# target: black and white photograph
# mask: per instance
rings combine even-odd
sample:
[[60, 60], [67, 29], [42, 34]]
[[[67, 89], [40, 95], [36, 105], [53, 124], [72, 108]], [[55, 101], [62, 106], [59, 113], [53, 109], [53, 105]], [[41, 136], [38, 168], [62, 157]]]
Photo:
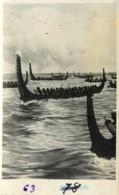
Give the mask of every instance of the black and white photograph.
[[116, 180], [116, 146], [117, 102], [116, 104], [117, 84], [116, 51], [116, 4], [114, 3], [53, 3], [17, 3], [3, 3], [3, 81], [2, 86], [3, 90], [2, 127], [2, 179], [58, 179], [97, 180]]

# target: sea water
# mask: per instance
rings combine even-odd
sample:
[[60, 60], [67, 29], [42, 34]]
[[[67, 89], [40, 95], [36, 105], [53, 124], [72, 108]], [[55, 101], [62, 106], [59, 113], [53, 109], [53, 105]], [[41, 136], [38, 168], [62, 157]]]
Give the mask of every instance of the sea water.
[[[86, 97], [57, 100], [50, 100], [34, 101], [27, 103], [23, 103], [19, 98], [20, 96], [17, 88], [3, 89], [3, 145], [2, 149], [3, 153], [2, 175], [4, 179], [25, 178], [35, 178], [58, 179], [115, 179], [116, 171], [116, 159], [107, 160], [102, 158], [97, 157], [97, 155], [91, 152], [91, 141], [87, 122]], [[108, 88], [108, 83], [107, 81], [102, 92], [93, 96], [94, 108], [96, 118], [100, 131], [104, 137], [108, 138], [112, 137], [105, 125], [105, 117], [109, 118], [111, 113], [116, 107], [116, 89], [112, 89]], [[69, 77], [66, 81], [29, 81], [27, 87], [32, 91], [38, 86], [42, 88], [45, 87], [68, 87], [89, 85], [91, 84], [85, 82], [85, 79], [81, 79], [73, 77]], [[15, 81], [15, 75], [4, 75], [4, 81], [13, 80]]]

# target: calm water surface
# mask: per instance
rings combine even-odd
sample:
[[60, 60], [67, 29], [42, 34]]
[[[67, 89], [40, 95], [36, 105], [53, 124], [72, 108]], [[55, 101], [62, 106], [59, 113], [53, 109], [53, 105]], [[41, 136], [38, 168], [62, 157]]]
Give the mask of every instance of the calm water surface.
[[[115, 158], [108, 160], [98, 157], [90, 151], [91, 143], [87, 122], [86, 109], [86, 97], [66, 100], [48, 100], [50, 101], [43, 100], [39, 102], [35, 101], [25, 104], [19, 100], [19, 94], [18, 89], [13, 89], [3, 89], [3, 162], [2, 174], [4, 179], [23, 178], [35, 178], [64, 179], [68, 178], [75, 179], [115, 179], [116, 169], [116, 162]], [[110, 117], [110, 112], [116, 108], [116, 90], [107, 88], [108, 83], [107, 82], [101, 94], [94, 96], [94, 106], [96, 118], [101, 132], [106, 138], [112, 138], [104, 123], [104, 117]], [[86, 85], [90, 84], [84, 82], [84, 79], [78, 79], [73, 77], [63, 82], [61, 81], [29, 81], [28, 86], [31, 91], [38, 86], [45, 87], [75, 86]], [[13, 80], [13, 75], [5, 75], [3, 80]]]

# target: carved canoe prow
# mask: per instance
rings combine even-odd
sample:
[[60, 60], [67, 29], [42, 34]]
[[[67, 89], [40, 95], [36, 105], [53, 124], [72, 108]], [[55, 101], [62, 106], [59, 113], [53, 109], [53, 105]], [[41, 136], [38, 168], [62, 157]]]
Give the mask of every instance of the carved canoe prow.
[[96, 154], [97, 154], [98, 157], [102, 157], [107, 159], [111, 159], [111, 158], [116, 156], [116, 136], [114, 136], [110, 139], [107, 139], [103, 137], [99, 130], [96, 120], [93, 107], [93, 100], [91, 96], [87, 96], [87, 117], [89, 130], [92, 144], [91, 149], [92, 152]]

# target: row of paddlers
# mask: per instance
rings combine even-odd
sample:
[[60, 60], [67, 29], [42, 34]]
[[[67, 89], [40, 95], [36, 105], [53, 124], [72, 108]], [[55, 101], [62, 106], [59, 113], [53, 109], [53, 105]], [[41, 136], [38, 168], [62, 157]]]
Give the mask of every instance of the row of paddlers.
[[48, 88], [44, 89], [46, 88], [40, 89], [38, 86], [35, 90], [34, 88], [34, 91], [36, 95], [40, 95], [42, 97], [40, 98], [46, 97], [47, 100], [47, 97], [55, 97], [53, 98], [58, 99], [60, 97], [61, 99], [61, 96], [67, 99], [68, 98], [70, 97], [73, 98], [75, 93], [75, 97], [80, 97], [86, 95], [84, 94], [89, 94], [91, 95], [95, 89], [95, 91], [97, 90], [97, 86], [95, 85], [93, 86], [87, 86], [81, 87], [77, 87], [61, 88], [63, 87], [53, 89], [53, 88], [48, 89], [50, 88]]

